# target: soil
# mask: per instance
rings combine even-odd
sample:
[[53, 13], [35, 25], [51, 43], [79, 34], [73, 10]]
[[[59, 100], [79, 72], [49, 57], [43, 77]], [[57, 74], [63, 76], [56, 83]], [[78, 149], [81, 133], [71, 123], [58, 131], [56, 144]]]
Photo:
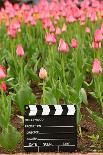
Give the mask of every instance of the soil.
[[[103, 152], [103, 144], [102, 144], [99, 142], [98, 141], [95, 145], [92, 141], [89, 137], [89, 136], [96, 135], [98, 131], [98, 127], [97, 129], [95, 122], [90, 119], [89, 114], [86, 109], [84, 104], [83, 106], [82, 104], [81, 112], [83, 117], [82, 118], [80, 123], [81, 129], [81, 131], [82, 135], [78, 134], [78, 148], [77, 152], [83, 153], [92, 152]], [[22, 120], [16, 115], [20, 115], [20, 112], [19, 112], [17, 107], [13, 104], [12, 106], [13, 114], [11, 117], [11, 122], [13, 125], [22, 135], [23, 136], [23, 124]], [[89, 95], [88, 96], [88, 103], [87, 107], [91, 108], [94, 111], [98, 113], [101, 113], [101, 109], [99, 104], [97, 104], [95, 100]], [[21, 153], [25, 152], [23, 148], [23, 137], [22, 138], [22, 139], [20, 143], [18, 145], [16, 149], [16, 150], [13, 151], [9, 154], [14, 153]], [[43, 92], [34, 85], [32, 85], [33, 93], [34, 91], [38, 100], [38, 102], [40, 101], [40, 97], [42, 93]], [[8, 153], [10, 152], [6, 152], [4, 149], [0, 148], [0, 154], [4, 153]]]
[[[82, 136], [81, 138], [78, 134], [78, 149], [80, 150], [77, 150], [84, 153], [87, 152], [103, 152], [103, 143], [97, 141], [97, 143], [93, 143], [93, 141], [88, 137], [91, 136], [94, 134], [94, 135], [98, 135], [97, 134], [99, 131], [94, 121], [90, 119], [89, 113], [87, 111], [85, 107], [85, 105], [83, 105], [81, 109], [81, 111], [83, 115], [83, 117], [80, 124], [82, 132]], [[95, 99], [90, 96], [88, 96], [88, 105], [87, 107], [94, 111], [100, 115], [101, 115], [101, 110], [100, 106], [95, 100]]]

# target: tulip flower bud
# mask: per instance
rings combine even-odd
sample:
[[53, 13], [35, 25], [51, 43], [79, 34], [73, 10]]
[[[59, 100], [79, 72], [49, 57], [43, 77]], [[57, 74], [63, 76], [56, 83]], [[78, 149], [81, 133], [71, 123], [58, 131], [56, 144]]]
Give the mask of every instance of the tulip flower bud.
[[60, 35], [61, 34], [61, 30], [58, 26], [56, 29], [56, 33], [55, 31], [56, 35]]
[[95, 42], [99, 42], [103, 40], [103, 36], [101, 30], [97, 29], [94, 34], [94, 40]]
[[42, 67], [39, 72], [39, 78], [43, 80], [47, 77], [47, 71]]
[[20, 43], [17, 47], [16, 52], [17, 56], [22, 57], [24, 55], [24, 51], [22, 45]]
[[93, 62], [92, 69], [92, 73], [97, 74], [97, 75], [101, 73], [102, 72], [102, 68], [100, 62], [96, 57]]
[[77, 46], [77, 41], [73, 38], [71, 41], [71, 46], [72, 48], [76, 48]]
[[6, 73], [4, 68], [1, 66], [0, 67], [0, 79], [2, 79], [6, 77]]
[[67, 43], [61, 38], [59, 41], [58, 51], [62, 52], [63, 53], [68, 53], [69, 52], [69, 48]]
[[85, 32], [89, 34], [90, 34], [90, 28], [88, 27], [86, 27]]
[[67, 28], [66, 24], [64, 23], [62, 28], [62, 32], [65, 32]]
[[47, 33], [45, 36], [45, 41], [50, 45], [56, 43], [56, 39], [54, 34], [53, 33], [51, 34]]

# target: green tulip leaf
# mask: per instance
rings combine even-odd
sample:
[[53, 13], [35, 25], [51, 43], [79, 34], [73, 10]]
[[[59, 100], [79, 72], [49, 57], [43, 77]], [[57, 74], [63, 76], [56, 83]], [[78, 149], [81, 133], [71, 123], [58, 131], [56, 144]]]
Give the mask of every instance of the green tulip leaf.
[[0, 145], [8, 151], [10, 151], [16, 148], [16, 146], [20, 140], [21, 139], [21, 135], [20, 134], [13, 126], [9, 125], [8, 128], [3, 129], [1, 134], [0, 135]]
[[16, 104], [18, 105], [19, 109], [20, 110], [23, 115], [24, 113], [24, 105], [33, 104], [35, 104], [36, 100], [36, 98], [34, 94], [33, 94], [31, 89], [28, 85], [25, 85], [21, 86], [21, 87], [18, 91], [15, 98]]
[[103, 118], [99, 117], [96, 113], [87, 108], [88, 112], [89, 112], [91, 117], [95, 122], [98, 127], [99, 128], [103, 130]]

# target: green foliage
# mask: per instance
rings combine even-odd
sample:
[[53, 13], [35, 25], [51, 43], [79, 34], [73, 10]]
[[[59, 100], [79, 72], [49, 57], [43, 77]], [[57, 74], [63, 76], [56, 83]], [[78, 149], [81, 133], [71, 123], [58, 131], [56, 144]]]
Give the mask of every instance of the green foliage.
[[17, 145], [21, 138], [21, 136], [19, 132], [11, 125], [7, 125], [9, 126], [7, 128], [3, 128], [2, 131], [2, 133], [0, 135], [0, 145], [8, 151], [11, 151], [16, 148]]
[[103, 118], [99, 116], [97, 116], [99, 115], [87, 108], [88, 111], [90, 115], [90, 118], [94, 121], [95, 121], [97, 128], [98, 128], [97, 133], [98, 134], [94, 135], [90, 136], [90, 137], [94, 144], [96, 144], [98, 147], [98, 142], [102, 144], [101, 145], [103, 144]]
[[15, 101], [21, 113], [24, 114], [24, 105], [31, 104], [35, 104], [36, 100], [35, 96], [32, 92], [31, 88], [27, 85], [21, 85], [20, 89], [18, 90], [15, 97]]
[[0, 134], [0, 146], [1, 146], [7, 150], [7, 151], [11, 151], [11, 150], [15, 149], [15, 148], [17, 145], [21, 138], [21, 136], [19, 132], [12, 126], [10, 122], [11, 112], [11, 98], [10, 94], [9, 96], [6, 96], [6, 95], [2, 93], [0, 101], [0, 127], [2, 130]]
[[5, 96], [5, 95], [4, 93], [0, 99], [0, 127], [3, 128], [7, 128], [10, 121], [11, 111], [11, 97], [9, 96]]
[[89, 109], [87, 109], [90, 114], [91, 117], [95, 122], [99, 129], [103, 130], [103, 118], [100, 117], [94, 112]]

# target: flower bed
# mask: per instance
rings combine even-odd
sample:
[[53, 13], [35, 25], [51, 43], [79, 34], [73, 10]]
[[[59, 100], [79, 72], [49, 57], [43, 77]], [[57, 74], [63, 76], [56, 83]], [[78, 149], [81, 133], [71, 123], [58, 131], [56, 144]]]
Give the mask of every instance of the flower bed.
[[6, 7], [0, 9], [0, 93], [0, 144], [1, 146], [0, 153], [11, 151], [13, 150], [20, 151], [18, 144], [19, 142], [21, 146], [21, 153], [23, 150], [23, 145], [22, 141], [23, 133], [23, 123], [24, 105], [29, 104], [76, 104], [77, 106], [78, 141], [78, 151], [92, 151], [96, 149], [96, 151], [103, 151], [103, 68], [102, 70], [103, 62], [103, 20], [103, 3], [95, 0], [90, 1], [88, 0], [84, 0], [78, 9], [77, 1], [66, 0], [68, 1], [66, 2], [62, 0], [59, 2], [54, 0], [50, 3], [42, 0], [36, 5], [31, 6], [24, 4], [20, 6], [17, 4], [12, 5], [7, 0], [4, 5]]

